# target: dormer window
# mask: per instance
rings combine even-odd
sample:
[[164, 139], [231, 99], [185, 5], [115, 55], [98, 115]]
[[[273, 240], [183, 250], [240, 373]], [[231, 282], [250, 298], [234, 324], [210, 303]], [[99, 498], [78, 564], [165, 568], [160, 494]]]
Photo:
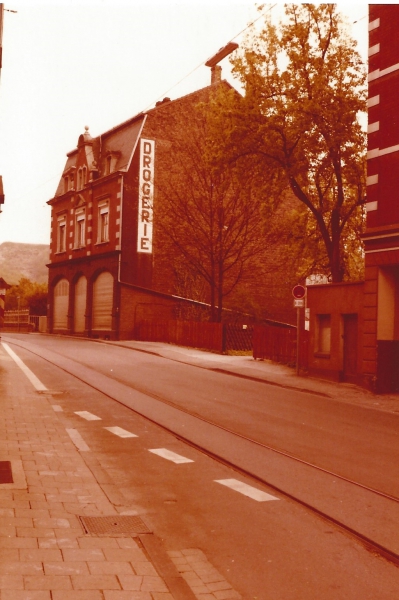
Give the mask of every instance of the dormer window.
[[75, 189], [75, 174], [76, 168], [77, 167], [73, 166], [69, 168], [63, 173], [63, 181], [64, 193]]
[[88, 167], [84, 166], [79, 168], [78, 173], [78, 185], [77, 189], [80, 190], [86, 185], [87, 181], [87, 168]]
[[118, 151], [111, 151], [111, 150], [106, 153], [105, 158], [104, 174], [105, 176], [110, 174], [114, 172], [115, 171], [117, 166], [118, 160], [122, 154]]

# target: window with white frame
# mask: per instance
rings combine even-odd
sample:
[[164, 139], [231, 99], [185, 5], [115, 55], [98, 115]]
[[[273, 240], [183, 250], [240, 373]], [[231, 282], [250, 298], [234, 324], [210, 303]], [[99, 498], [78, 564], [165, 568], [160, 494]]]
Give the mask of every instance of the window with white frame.
[[98, 207], [98, 228], [97, 243], [101, 243], [109, 241], [109, 204], [108, 200], [104, 202], [101, 202]]
[[66, 227], [67, 225], [66, 214], [58, 215], [57, 222], [57, 253], [66, 252]]
[[85, 246], [86, 242], [86, 228], [85, 224], [86, 218], [85, 208], [84, 207], [76, 209], [75, 214], [75, 233], [74, 248], [81, 248]]

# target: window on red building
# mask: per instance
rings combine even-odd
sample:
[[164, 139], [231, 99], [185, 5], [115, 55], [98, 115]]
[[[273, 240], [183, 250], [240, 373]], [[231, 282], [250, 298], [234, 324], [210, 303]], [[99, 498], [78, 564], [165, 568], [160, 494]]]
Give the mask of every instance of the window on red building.
[[65, 214], [58, 216], [57, 223], [57, 252], [61, 253], [66, 251], [66, 214]]
[[75, 248], [79, 248], [84, 247], [86, 242], [85, 235], [86, 235], [85, 218], [86, 217], [84, 208], [80, 208], [75, 211], [75, 237], [74, 244]]
[[99, 204], [98, 210], [98, 236], [97, 243], [101, 243], [109, 241], [109, 205], [108, 201]]
[[316, 352], [322, 354], [330, 354], [331, 346], [331, 314], [318, 314], [317, 317], [317, 327], [316, 348]]

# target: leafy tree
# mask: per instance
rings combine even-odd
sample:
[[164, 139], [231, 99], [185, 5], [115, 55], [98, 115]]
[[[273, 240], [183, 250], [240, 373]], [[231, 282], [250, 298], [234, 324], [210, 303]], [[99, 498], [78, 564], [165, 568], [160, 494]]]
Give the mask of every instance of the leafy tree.
[[258, 179], [265, 203], [276, 205], [283, 189], [288, 187], [303, 205], [297, 216], [296, 235], [300, 226], [303, 243], [303, 255], [313, 267], [330, 274], [334, 282], [342, 281], [354, 268], [358, 271], [359, 260], [353, 260], [353, 252], [361, 259], [360, 233], [363, 225], [365, 194], [365, 136], [358, 119], [360, 113], [365, 110], [365, 68], [356, 49], [356, 44], [345, 32], [345, 27], [334, 4], [288, 4], [285, 9], [285, 19], [277, 29], [267, 19], [261, 32], [252, 31], [239, 55], [232, 59], [234, 72], [244, 86], [245, 96], [232, 95], [220, 100], [219, 110], [230, 118], [225, 130], [229, 137], [229, 144], [220, 147], [219, 160], [245, 164]]
[[35, 315], [47, 315], [47, 284], [40, 284], [29, 280], [28, 278], [22, 277], [17, 285], [13, 285], [6, 293], [5, 300], [5, 310], [17, 310], [30, 309], [30, 314]]
[[[241, 165], [216, 165], [214, 152], [218, 142], [213, 135], [214, 126], [208, 117], [210, 113], [208, 101], [203, 103], [194, 110], [181, 110], [176, 123], [168, 122], [168, 143], [164, 158], [166, 164], [164, 177], [158, 174], [157, 185], [156, 211], [162, 239], [157, 247], [162, 247], [162, 255], [167, 254], [168, 245], [180, 264], [179, 272], [180, 292], [182, 283], [195, 289], [196, 299], [209, 302], [211, 306], [211, 320], [221, 321], [224, 299], [232, 292], [241, 279], [252, 258], [262, 249], [259, 203], [255, 201], [250, 182]], [[216, 93], [224, 95], [223, 84]], [[206, 292], [202, 292], [205, 282]]]

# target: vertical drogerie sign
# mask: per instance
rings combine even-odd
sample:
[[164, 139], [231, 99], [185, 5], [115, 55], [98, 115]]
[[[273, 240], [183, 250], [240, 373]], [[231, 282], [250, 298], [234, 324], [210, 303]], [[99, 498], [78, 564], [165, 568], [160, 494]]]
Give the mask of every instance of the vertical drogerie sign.
[[140, 253], [152, 253], [153, 217], [154, 178], [155, 140], [140, 139], [140, 161], [139, 184], [138, 221], [138, 236], [137, 251]]

